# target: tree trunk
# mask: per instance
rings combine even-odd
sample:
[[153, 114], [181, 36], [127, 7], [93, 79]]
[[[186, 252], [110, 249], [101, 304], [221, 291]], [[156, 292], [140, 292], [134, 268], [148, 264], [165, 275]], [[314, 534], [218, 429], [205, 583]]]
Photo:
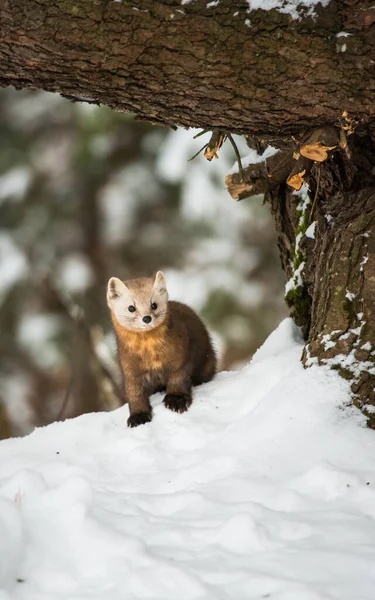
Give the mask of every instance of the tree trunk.
[[[375, 429], [375, 229], [375, 129], [367, 128], [359, 133], [353, 133], [348, 139], [348, 144], [341, 149], [337, 130], [337, 144], [322, 162], [304, 158], [301, 166], [301, 153], [307, 144], [296, 145], [277, 154], [263, 163], [252, 165], [245, 169], [243, 178], [238, 174], [228, 176], [227, 185], [233, 197], [237, 199], [257, 193], [267, 193], [278, 234], [278, 242], [283, 268], [287, 277], [285, 299], [297, 324], [301, 326], [306, 342], [302, 360], [306, 366], [316, 363], [329, 365], [350, 381], [355, 404], [363, 410], [371, 427]], [[320, 140], [324, 134], [333, 140], [335, 130], [318, 130]], [[301, 174], [300, 181], [293, 179], [297, 165]]]
[[[310, 323], [306, 333], [307, 343], [303, 358], [306, 365], [316, 362], [329, 365], [350, 381], [356, 404], [361, 408], [368, 418], [369, 425], [375, 429], [375, 228], [375, 142], [374, 129], [360, 135], [354, 135], [349, 138], [350, 160], [344, 152], [338, 152], [331, 160], [314, 166], [311, 175], [311, 196], [316, 201], [312, 212], [307, 208], [308, 218], [316, 221], [315, 240], [303, 236], [299, 245], [305, 265], [302, 270], [303, 294], [309, 306], [311, 301]], [[277, 209], [273, 201], [275, 215]]]
[[[266, 163], [250, 165], [242, 176], [229, 177], [228, 188], [237, 199], [265, 191], [274, 214], [283, 266], [288, 279], [286, 299], [297, 323], [302, 326], [307, 343], [303, 359], [306, 365], [316, 361], [330, 365], [351, 381], [356, 402], [364, 411], [375, 428], [375, 319], [373, 307], [375, 280], [375, 235], [372, 228], [375, 216], [374, 147], [375, 98], [375, 12], [372, 0], [331, 0], [324, 8], [317, 4], [314, 15], [294, 7], [291, 15], [277, 11], [249, 10], [251, 3], [244, 0], [221, 0], [215, 3], [204, 0], [139, 0], [136, 7], [131, 3], [102, 0], [0, 0], [0, 85], [37, 88], [58, 92], [74, 100], [106, 104], [118, 110], [134, 112], [138, 118], [172, 126], [198, 127], [218, 133], [243, 133], [259, 147], [267, 140], [283, 150]], [[283, 10], [293, 5], [285, 0]]]

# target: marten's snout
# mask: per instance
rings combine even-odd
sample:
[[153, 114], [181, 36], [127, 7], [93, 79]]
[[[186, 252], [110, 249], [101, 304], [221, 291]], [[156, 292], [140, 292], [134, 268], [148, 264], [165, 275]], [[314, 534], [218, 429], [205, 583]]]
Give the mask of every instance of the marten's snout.
[[149, 324], [150, 323], [152, 319], [151, 320], [151, 316], [144, 316], [142, 320], [147, 324]]

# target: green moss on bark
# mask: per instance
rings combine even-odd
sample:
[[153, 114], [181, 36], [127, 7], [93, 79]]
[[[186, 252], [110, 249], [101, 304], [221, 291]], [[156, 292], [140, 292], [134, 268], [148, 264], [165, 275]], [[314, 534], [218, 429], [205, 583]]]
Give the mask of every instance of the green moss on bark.
[[302, 277], [302, 268], [304, 260], [304, 256], [300, 247], [300, 243], [301, 239], [305, 234], [309, 225], [309, 213], [308, 209], [310, 202], [307, 189], [299, 196], [296, 211], [296, 216], [297, 220], [295, 244], [293, 251], [293, 264], [292, 287], [289, 287], [285, 295], [285, 301], [287, 305], [291, 310], [291, 314], [297, 325], [301, 327], [305, 337], [307, 337], [310, 325], [311, 299], [303, 282]]
[[296, 324], [301, 327], [305, 338], [307, 337], [310, 324], [311, 299], [305, 287], [306, 286], [298, 286], [288, 291], [285, 297], [286, 304], [291, 310], [291, 314]]

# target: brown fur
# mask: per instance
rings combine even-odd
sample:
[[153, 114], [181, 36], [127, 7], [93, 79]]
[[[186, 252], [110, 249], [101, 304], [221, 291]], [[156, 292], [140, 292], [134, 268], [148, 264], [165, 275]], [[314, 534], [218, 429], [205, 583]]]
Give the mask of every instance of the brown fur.
[[135, 426], [151, 420], [152, 414], [149, 397], [152, 393], [166, 389], [164, 403], [168, 408], [177, 412], [183, 412], [188, 409], [192, 401], [192, 387], [211, 380], [216, 372], [216, 358], [210, 338], [204, 325], [194, 311], [182, 303], [169, 301], [163, 322], [153, 329], [136, 331], [128, 329], [119, 323], [111, 308], [112, 319], [117, 338], [120, 362], [124, 376], [126, 397], [130, 409], [129, 426]]

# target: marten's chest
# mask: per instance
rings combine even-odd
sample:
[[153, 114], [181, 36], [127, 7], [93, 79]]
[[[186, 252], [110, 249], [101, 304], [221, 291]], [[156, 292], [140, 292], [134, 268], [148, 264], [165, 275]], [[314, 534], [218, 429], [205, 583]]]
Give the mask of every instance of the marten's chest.
[[155, 371], [165, 369], [169, 359], [170, 349], [170, 345], [165, 337], [161, 335], [160, 336], [129, 333], [124, 335], [119, 339], [121, 360], [126, 370], [133, 369], [144, 371]]
[[132, 356], [133, 359], [137, 359], [142, 369], [147, 370], [158, 370], [164, 368], [166, 359], [166, 344], [161, 340], [137, 340], [130, 346], [128, 346], [128, 351]]

